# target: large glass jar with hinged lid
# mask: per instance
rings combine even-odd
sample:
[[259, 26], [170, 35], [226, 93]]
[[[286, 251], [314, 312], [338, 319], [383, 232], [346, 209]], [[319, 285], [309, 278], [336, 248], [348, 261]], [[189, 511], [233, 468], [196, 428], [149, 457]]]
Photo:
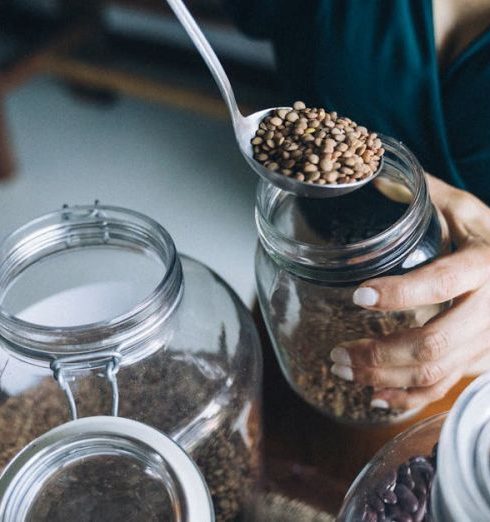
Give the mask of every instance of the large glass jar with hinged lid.
[[119, 522], [123, 520], [129, 522], [211, 522], [215, 520], [211, 498], [202, 475], [190, 457], [172, 440], [157, 430], [139, 422], [124, 418], [99, 416], [79, 419], [54, 428], [26, 446], [9, 464], [0, 478], [0, 520], [5, 522]]
[[171, 237], [159, 224], [141, 214], [124, 209], [94, 205], [68, 208], [46, 215], [20, 228], [4, 241], [0, 253], [0, 358], [1, 386], [0, 409], [0, 467], [35, 437], [68, 420], [88, 416], [113, 414], [143, 422], [166, 433], [188, 452], [200, 468], [210, 489], [218, 521], [235, 521], [249, 511], [259, 475], [261, 354], [257, 333], [251, 316], [234, 292], [213, 272], [195, 260], [177, 254]]
[[399, 312], [379, 312], [361, 308], [353, 303], [353, 294], [359, 284], [371, 278], [385, 275], [402, 274], [433, 259], [447, 250], [447, 243], [441, 222], [431, 202], [422, 169], [414, 156], [400, 143], [388, 138], [383, 138], [385, 153], [381, 172], [375, 180], [345, 196], [323, 199], [301, 198], [263, 182], [259, 186], [256, 204], [256, 218], [259, 240], [256, 256], [256, 275], [260, 305], [282, 370], [291, 385], [303, 399], [322, 412], [342, 422], [365, 424], [394, 422], [414, 413], [379, 408], [372, 399], [374, 389], [337, 377], [332, 370], [330, 352], [344, 342], [387, 335], [406, 328], [419, 327], [442, 310], [445, 305], [428, 306]]

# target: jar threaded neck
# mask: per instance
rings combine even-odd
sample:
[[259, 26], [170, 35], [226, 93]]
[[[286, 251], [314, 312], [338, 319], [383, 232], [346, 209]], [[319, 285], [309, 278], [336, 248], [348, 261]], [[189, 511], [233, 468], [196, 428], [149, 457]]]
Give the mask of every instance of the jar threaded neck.
[[383, 137], [383, 145], [386, 150], [383, 171], [380, 176], [403, 183], [411, 194], [411, 201], [400, 218], [381, 232], [366, 239], [344, 245], [319, 244], [302, 241], [279, 230], [274, 221], [274, 215], [285, 199], [295, 197], [264, 182], [260, 183], [257, 194], [256, 207], [256, 222], [260, 241], [265, 250], [286, 269], [302, 277], [333, 282], [347, 282], [364, 280], [386, 272], [398, 264], [414, 249], [428, 229], [433, 212], [422, 167], [410, 151], [400, 143], [390, 138]]
[[[64, 208], [36, 219], [18, 229], [5, 240], [0, 249], [0, 341], [18, 357], [36, 361], [43, 366], [53, 359], [63, 355], [84, 354], [101, 350], [116, 349], [128, 351], [139, 345], [156, 331], [178, 305], [182, 292], [182, 268], [173, 242], [167, 231], [156, 222], [139, 213], [118, 207], [91, 205]], [[151, 293], [125, 313], [99, 322], [66, 327], [55, 327], [32, 323], [22, 319], [5, 308], [4, 303], [5, 297], [18, 277], [29, 268], [58, 254], [79, 251], [92, 247], [126, 249], [156, 258], [164, 267], [164, 273]]]

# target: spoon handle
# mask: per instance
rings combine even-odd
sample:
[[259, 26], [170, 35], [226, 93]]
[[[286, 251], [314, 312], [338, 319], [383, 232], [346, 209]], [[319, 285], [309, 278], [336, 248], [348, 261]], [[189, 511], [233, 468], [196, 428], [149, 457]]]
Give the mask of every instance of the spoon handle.
[[237, 105], [234, 93], [230, 82], [219, 60], [204, 34], [182, 0], [167, 0], [167, 2], [181, 23], [208, 67], [214, 78], [228, 107], [235, 129], [242, 117]]

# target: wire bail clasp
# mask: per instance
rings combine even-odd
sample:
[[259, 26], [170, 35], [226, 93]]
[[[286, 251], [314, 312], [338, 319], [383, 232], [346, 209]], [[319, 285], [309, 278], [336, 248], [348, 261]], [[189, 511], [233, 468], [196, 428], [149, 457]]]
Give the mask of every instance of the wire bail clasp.
[[80, 222], [96, 224], [101, 233], [101, 243], [106, 245], [110, 240], [110, 232], [107, 214], [101, 206], [100, 202], [97, 198], [92, 205], [80, 206], [71, 206], [66, 203], [62, 206], [61, 220], [68, 223], [73, 222], [73, 232], [69, 234], [65, 244], [68, 248], [80, 246], [80, 242], [83, 235], [80, 229]]
[[85, 370], [91, 368], [103, 367], [106, 379], [110, 384], [112, 392], [112, 405], [111, 416], [118, 416], [119, 406], [119, 391], [117, 379], [117, 374], [119, 370], [122, 357], [119, 352], [112, 350], [98, 352], [95, 357], [93, 353], [60, 357], [52, 361], [50, 365], [54, 378], [64, 392], [67, 398], [71, 414], [72, 420], [76, 420], [78, 417], [77, 407], [73, 392], [70, 385], [70, 381], [68, 374], [75, 371]]

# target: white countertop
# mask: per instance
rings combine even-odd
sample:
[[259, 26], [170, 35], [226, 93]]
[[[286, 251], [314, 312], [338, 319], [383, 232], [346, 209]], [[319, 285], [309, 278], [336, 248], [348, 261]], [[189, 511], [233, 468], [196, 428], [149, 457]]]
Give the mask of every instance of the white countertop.
[[0, 183], [0, 239], [19, 225], [41, 214], [61, 207], [63, 203], [86, 204], [98, 199], [103, 203], [127, 207], [145, 213], [160, 222], [171, 234], [179, 250], [204, 262], [216, 271], [233, 287], [248, 306], [252, 305], [255, 295], [254, 270], [253, 266], [256, 237], [253, 214], [256, 179], [241, 157], [235, 144], [231, 126], [228, 122], [213, 121], [194, 114], [122, 97], [113, 107], [101, 108], [75, 99], [57, 81], [40, 78], [14, 92], [7, 100], [7, 113], [19, 163], [17, 175], [12, 181]]

